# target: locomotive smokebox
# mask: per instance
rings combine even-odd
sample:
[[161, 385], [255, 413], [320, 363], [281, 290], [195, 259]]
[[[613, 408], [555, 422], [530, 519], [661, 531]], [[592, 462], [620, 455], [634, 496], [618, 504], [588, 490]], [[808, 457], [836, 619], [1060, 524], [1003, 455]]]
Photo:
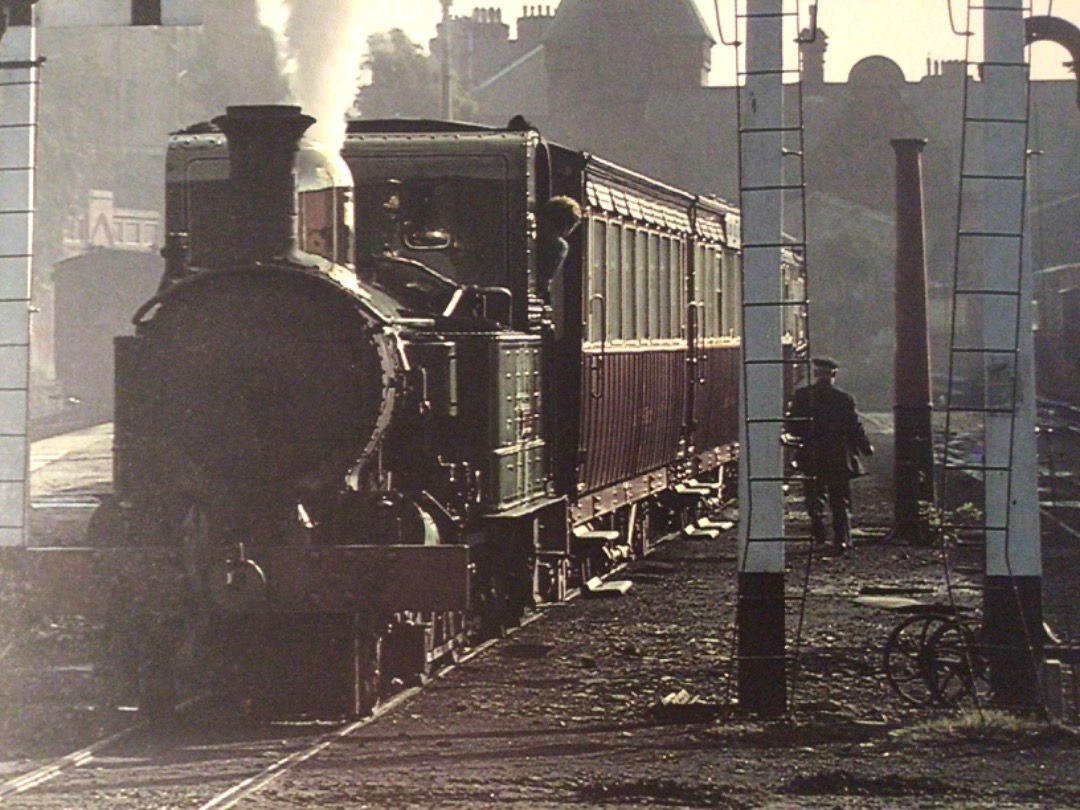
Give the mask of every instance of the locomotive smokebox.
[[214, 122], [226, 137], [230, 155], [231, 217], [226, 226], [232, 233], [222, 243], [230, 253], [229, 259], [237, 263], [267, 261], [290, 256], [297, 251], [298, 189], [296, 158], [301, 138], [316, 119], [301, 112], [300, 107], [284, 105], [254, 105], [250, 106], [228, 106], [226, 115], [215, 118]]

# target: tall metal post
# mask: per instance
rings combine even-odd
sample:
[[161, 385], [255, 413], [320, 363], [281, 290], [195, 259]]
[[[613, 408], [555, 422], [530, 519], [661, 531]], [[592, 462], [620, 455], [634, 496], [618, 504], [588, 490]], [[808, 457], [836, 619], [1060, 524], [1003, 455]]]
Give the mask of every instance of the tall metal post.
[[933, 503], [933, 456], [931, 419], [930, 350], [927, 310], [927, 280], [921, 162], [921, 155], [926, 139], [893, 139], [891, 143], [896, 155], [896, 225], [894, 397], [894, 538], [915, 544], [927, 543], [930, 539], [920, 526], [919, 503]]
[[991, 685], [997, 700], [1007, 705], [1034, 706], [1042, 703], [1040, 684], [1043, 652], [1040, 533], [1037, 490], [1034, 359], [1031, 306], [1033, 283], [1023, 244], [1025, 197], [1028, 70], [1025, 55], [1024, 0], [1000, 0], [984, 9], [983, 117], [994, 124], [984, 127], [985, 219], [983, 287], [988, 290], [1020, 290], [1014, 305], [1007, 296], [987, 297], [984, 325], [986, 392], [986, 575], [984, 593], [984, 633], [989, 657]]
[[783, 412], [782, 317], [783, 292], [780, 271], [782, 255], [783, 136], [783, 0], [748, 0], [746, 23], [746, 60], [745, 85], [739, 93], [743, 286], [743, 392], [740, 398], [739, 559], [737, 616], [739, 704], [743, 709], [764, 716], [781, 716], [787, 709], [785, 630], [785, 586], [783, 532], [783, 457], [780, 439]]
[[34, 212], [34, 163], [37, 116], [36, 112], [39, 66], [35, 30], [30, 18], [30, 4], [19, 0], [6, 0], [0, 6], [6, 28], [0, 40], [0, 179], [0, 289], [0, 546], [23, 546], [27, 542], [29, 448], [28, 444], [32, 247]]
[[443, 48], [441, 68], [442, 116], [445, 120], [453, 120], [454, 108], [452, 72], [452, 61], [453, 39], [451, 17], [452, 0], [440, 0], [442, 10]]

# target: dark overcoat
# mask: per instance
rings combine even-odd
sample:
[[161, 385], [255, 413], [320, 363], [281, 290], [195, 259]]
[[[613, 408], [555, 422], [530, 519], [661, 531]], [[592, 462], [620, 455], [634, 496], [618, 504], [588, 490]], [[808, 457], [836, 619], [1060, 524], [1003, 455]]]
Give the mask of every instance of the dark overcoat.
[[864, 474], [859, 455], [870, 455], [873, 451], [857, 412], [853, 396], [826, 380], [819, 380], [812, 384], [796, 390], [787, 410], [785, 429], [796, 440], [795, 463], [802, 472], [822, 477], [855, 477]]

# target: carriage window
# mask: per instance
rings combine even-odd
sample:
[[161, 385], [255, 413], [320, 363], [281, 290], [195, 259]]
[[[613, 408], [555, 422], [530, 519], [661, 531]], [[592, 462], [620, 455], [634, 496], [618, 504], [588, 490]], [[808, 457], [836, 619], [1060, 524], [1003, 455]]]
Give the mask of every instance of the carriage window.
[[646, 275], [647, 285], [648, 334], [652, 339], [663, 337], [660, 324], [661, 302], [660, 239], [658, 234], [653, 233], [648, 235], [647, 268]]
[[686, 306], [686, 267], [685, 244], [680, 240], [676, 239], [671, 242], [671, 253], [670, 257], [671, 271], [669, 279], [672, 305], [670, 312], [671, 319], [669, 328], [671, 337], [681, 337], [683, 333], [683, 324]]
[[724, 308], [726, 302], [724, 292], [724, 248], [717, 248], [713, 253], [713, 334], [724, 336]]
[[627, 339], [633, 339], [639, 336], [636, 329], [637, 287], [634, 272], [636, 265], [637, 244], [636, 239], [637, 230], [626, 226], [623, 230], [623, 250], [620, 276], [623, 280], [622, 299], [622, 338]]
[[607, 222], [598, 219], [590, 221], [590, 232], [588, 242], [590, 265], [587, 309], [588, 331], [588, 340], [596, 342], [602, 341], [603, 337], [601, 330], [603, 322], [601, 311], [604, 306], [606, 272]]
[[727, 291], [724, 321], [722, 325], [725, 334], [729, 336], [739, 336], [741, 332], [741, 288], [740, 263], [736, 254], [731, 253], [724, 265], [724, 286]]
[[658, 278], [658, 286], [660, 297], [659, 308], [660, 326], [659, 337], [664, 338], [669, 338], [673, 336], [671, 330], [673, 302], [671, 277], [672, 273], [671, 261], [672, 249], [670, 236], [663, 236], [661, 240], [658, 258], [659, 269]]
[[695, 314], [698, 320], [698, 326], [699, 338], [707, 335], [706, 326], [706, 314], [705, 309], [708, 304], [707, 292], [708, 286], [708, 257], [706, 245], [695, 243], [693, 247], [693, 284], [692, 305], [699, 310]]
[[712, 245], [702, 246], [701, 252], [699, 294], [704, 310], [702, 317], [702, 335], [708, 337], [716, 337], [719, 333], [719, 306], [721, 302], [720, 292], [719, 259], [717, 248]]
[[647, 278], [648, 274], [648, 234], [643, 230], [637, 230], [635, 236], [636, 245], [634, 273], [636, 306], [634, 310], [635, 324], [634, 336], [643, 339], [650, 337], [648, 325], [648, 303], [649, 299]]
[[606, 266], [607, 270], [606, 287], [607, 321], [607, 338], [615, 340], [623, 339], [622, 320], [621, 279], [620, 270], [622, 266], [622, 227], [617, 223], [610, 223], [607, 235], [607, 247]]

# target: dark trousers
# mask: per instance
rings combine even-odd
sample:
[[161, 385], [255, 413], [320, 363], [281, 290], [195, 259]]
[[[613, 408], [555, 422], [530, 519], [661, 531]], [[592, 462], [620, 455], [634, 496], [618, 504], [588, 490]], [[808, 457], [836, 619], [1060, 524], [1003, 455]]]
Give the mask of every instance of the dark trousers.
[[811, 522], [812, 539], [823, 542], [827, 539], [824, 520], [826, 501], [832, 518], [833, 536], [834, 543], [841, 546], [850, 546], [850, 523], [851, 493], [850, 478], [846, 476], [831, 476], [819, 475], [805, 480], [805, 496], [806, 506]]

